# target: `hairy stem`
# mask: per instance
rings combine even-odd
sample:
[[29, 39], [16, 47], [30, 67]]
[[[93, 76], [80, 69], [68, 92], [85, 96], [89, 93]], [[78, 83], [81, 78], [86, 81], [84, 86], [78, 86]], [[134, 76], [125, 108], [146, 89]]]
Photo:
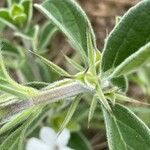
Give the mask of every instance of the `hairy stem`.
[[82, 83], [78, 81], [73, 81], [70, 83], [68, 83], [64, 85], [47, 90], [41, 91], [38, 95], [28, 99], [28, 100], [19, 101], [19, 102], [12, 104], [7, 106], [8, 108], [9, 109], [5, 108], [7, 112], [7, 115], [3, 116], [5, 117], [1, 119], [4, 120], [6, 120], [12, 116], [26, 109], [30, 108], [34, 106], [37, 106], [41, 104], [48, 104], [53, 103], [58, 101], [67, 99], [68, 98], [73, 97], [79, 94], [89, 92], [95, 92], [93, 91], [95, 90], [90, 87], [88, 87]]

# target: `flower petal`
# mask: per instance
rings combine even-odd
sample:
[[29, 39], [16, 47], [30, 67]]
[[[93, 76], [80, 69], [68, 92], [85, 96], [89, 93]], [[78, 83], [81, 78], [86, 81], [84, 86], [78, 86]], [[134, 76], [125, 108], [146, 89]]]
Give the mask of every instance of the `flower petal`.
[[27, 141], [26, 150], [50, 150], [50, 148], [46, 145], [45, 144], [45, 143], [40, 140], [36, 138], [32, 138]]
[[64, 129], [58, 137], [57, 140], [57, 144], [62, 146], [66, 146], [67, 145], [70, 138], [70, 133], [68, 129]]
[[74, 150], [70, 148], [65, 146], [66, 147], [61, 147], [60, 150]]
[[56, 142], [55, 143], [56, 135], [55, 131], [51, 128], [47, 127], [42, 127], [44, 128], [41, 128], [40, 132], [40, 136], [41, 140], [47, 144], [48, 145], [52, 147], [54, 146]]

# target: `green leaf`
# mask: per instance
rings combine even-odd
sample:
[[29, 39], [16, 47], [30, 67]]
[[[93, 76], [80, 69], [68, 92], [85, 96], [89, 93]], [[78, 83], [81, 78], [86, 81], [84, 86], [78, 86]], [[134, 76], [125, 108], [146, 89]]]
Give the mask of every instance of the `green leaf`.
[[59, 29], [66, 35], [69, 40], [71, 44], [81, 55], [84, 60], [86, 59], [87, 50], [87, 46], [86, 33], [87, 30], [92, 32], [93, 39], [95, 39], [94, 36], [91, 26], [87, 17], [83, 10], [81, 8], [75, 1], [71, 0], [48, 0], [44, 2], [41, 5], [35, 4], [36, 9], [37, 8], [50, 19], [54, 22]]
[[[24, 86], [18, 83], [11, 78], [8, 73], [5, 66], [1, 53], [1, 49], [0, 52], [0, 85], [1, 91], [4, 91], [9, 93], [20, 97], [21, 98], [27, 98], [31, 96], [36, 95], [38, 93], [37, 90], [34, 89], [30, 87]], [[0, 46], [2, 46], [1, 44]]]
[[40, 32], [38, 45], [38, 49], [41, 51], [45, 49], [46, 47], [50, 42], [52, 38], [58, 30], [56, 26], [50, 22], [49, 21], [45, 23], [44, 24], [42, 27], [41, 31]]
[[0, 32], [2, 33], [4, 30], [6, 26], [2, 21], [0, 24]]
[[149, 29], [150, 23], [150, 1], [148, 0], [144, 0], [129, 10], [122, 18], [120, 22], [112, 31], [108, 37], [106, 41], [103, 53], [102, 60], [102, 69], [104, 72], [109, 70], [111, 69], [112, 70], [119, 65], [127, 58], [134, 53], [139, 50], [139, 48], [149, 41], [150, 31], [150, 27]]
[[97, 102], [97, 98], [98, 97], [94, 96], [91, 103], [88, 117], [88, 127], [94, 115], [95, 109], [96, 111]]
[[137, 72], [138, 76], [142, 82], [146, 85], [148, 85], [146, 86], [150, 88], [150, 64], [149, 63], [147, 64], [140, 68], [141, 69]]
[[26, 85], [37, 89], [41, 89], [49, 85], [49, 83], [44, 82], [32, 81], [34, 82], [29, 82], [24, 85]]
[[133, 54], [131, 55], [123, 62], [117, 67], [116, 68], [112, 74], [111, 76], [118, 76], [131, 73], [132, 72], [138, 69], [140, 68], [138, 67], [140, 67], [147, 62], [150, 61], [150, 43], [146, 44], [146, 45], [142, 47], [137, 51]]
[[21, 22], [21, 24], [25, 22], [27, 18], [26, 14], [24, 12], [24, 7], [22, 5], [14, 3], [10, 9], [10, 13], [9, 11], [11, 17], [14, 21], [15, 23], [20, 24]]
[[74, 149], [79, 150], [92, 150], [92, 148], [86, 137], [81, 133], [72, 133], [71, 136], [71, 138], [69, 142], [69, 146]]
[[65, 58], [69, 63], [71, 65], [76, 69], [79, 71], [83, 72], [85, 70], [84, 67], [83, 67], [72, 59], [70, 58], [66, 55], [64, 55]]
[[59, 73], [57, 73], [46, 64], [39, 59], [38, 61], [37, 59], [37, 65], [38, 65], [41, 76], [43, 82], [47, 82], [48, 83], [56, 81], [56, 80], [61, 76], [57, 74]]
[[63, 129], [67, 126], [73, 115], [76, 110], [76, 109], [78, 106], [81, 99], [81, 95], [80, 95], [76, 97], [73, 101], [68, 111], [64, 121], [62, 124], [62, 126], [60, 127], [60, 131], [61, 133]]
[[94, 68], [95, 58], [96, 57], [94, 48], [93, 41], [91, 40], [93, 40], [90, 32], [88, 30], [87, 33], [87, 43], [88, 55], [88, 59], [89, 63], [88, 61], [90, 67], [93, 68]]
[[13, 69], [19, 68], [22, 64], [23, 66], [24, 60], [25, 55], [24, 54], [19, 47], [15, 44], [10, 42], [10, 41], [3, 39], [2, 40], [2, 46], [3, 44], [2, 50], [3, 60], [6, 66]]
[[128, 82], [127, 77], [123, 76], [122, 76], [114, 78], [111, 79], [111, 83], [116, 86], [120, 89], [121, 89], [122, 92], [126, 92], [128, 89]]
[[104, 106], [110, 113], [111, 111], [111, 109], [107, 100], [104, 94], [100, 85], [98, 85], [96, 90], [97, 92], [96, 91], [96, 95], [98, 98], [98, 102]]
[[[11, 118], [11, 119], [8, 123], [7, 121], [9, 120], [4, 120], [4, 122], [0, 122], [4, 124], [0, 129], [0, 135], [3, 135], [12, 130], [16, 128], [15, 127], [19, 125], [20, 124], [21, 124], [26, 120], [27, 120], [30, 115], [31, 115], [32, 111], [32, 109], [27, 109], [29, 110], [24, 111], [19, 114], [15, 116], [13, 117], [15, 118]], [[6, 116], [2, 116], [1, 112], [0, 110], [0, 114], [2, 117], [0, 118], [4, 118]]]
[[33, 11], [33, 7], [32, 2], [33, 4], [32, 0], [22, 0], [21, 2], [21, 6], [22, 5], [24, 9], [24, 13], [26, 14], [27, 18], [27, 27], [29, 25], [32, 18]]
[[13, 20], [10, 15], [8, 10], [4, 8], [1, 8], [0, 11], [0, 21], [1, 21], [5, 24], [9, 26], [11, 28], [15, 30], [17, 30], [17, 28], [14, 21]]
[[18, 128], [18, 129], [10, 131], [12, 132], [8, 134], [10, 135], [9, 136], [5, 138], [5, 139], [0, 146], [0, 149], [6, 150], [9, 149], [13, 149], [14, 147], [19, 150], [25, 149], [24, 148], [24, 140], [27, 135], [30, 134], [33, 129], [35, 129], [35, 128], [38, 124], [39, 120], [42, 121], [40, 120], [44, 117], [43, 116], [47, 110], [48, 109], [46, 109], [42, 107], [38, 107], [34, 109], [34, 110], [35, 111], [31, 110], [32, 111], [30, 115], [27, 120], [22, 123], [24, 124], [21, 124]]
[[106, 126], [109, 149], [114, 150], [141, 150], [141, 149], [145, 150], [149, 150], [150, 146], [150, 129], [131, 111], [127, 108], [121, 105], [117, 104], [111, 106], [112, 110], [112, 114], [108, 113], [108, 112], [104, 107], [103, 109], [104, 117]]
[[31, 69], [30, 62], [29, 63], [28, 59], [24, 61], [23, 66], [22, 64], [20, 68], [23, 78], [24, 79], [28, 81], [26, 82], [30, 82], [35, 81], [35, 77], [30, 75], [33, 74], [33, 70]]
[[19, 138], [20, 133], [22, 132], [23, 128], [20, 128], [18, 129], [6, 138], [8, 139], [6, 140], [0, 145], [0, 149], [5, 150], [9, 150], [7, 149], [11, 150], [15, 143]]
[[6, 106], [10, 104], [18, 101], [17, 97], [16, 97], [13, 95], [6, 93], [2, 93], [4, 94], [0, 94], [0, 108], [2, 106]]
[[47, 64], [47, 66], [48, 66], [54, 71], [58, 74], [62, 76], [70, 76], [69, 73], [68, 73], [64, 70], [49, 60], [39, 55], [38, 54], [31, 51], [30, 52], [39, 58], [43, 63]]
[[7, 0], [8, 6], [10, 7], [15, 3], [19, 3], [21, 1], [19, 0]]

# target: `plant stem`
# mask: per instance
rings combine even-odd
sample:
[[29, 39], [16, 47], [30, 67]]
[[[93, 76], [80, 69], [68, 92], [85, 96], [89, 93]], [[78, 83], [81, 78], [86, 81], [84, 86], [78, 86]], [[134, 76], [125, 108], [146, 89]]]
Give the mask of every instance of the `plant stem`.
[[[20, 101], [20, 102], [9, 105], [8, 106], [8, 110], [7, 115], [1, 120], [6, 120], [12, 116], [26, 109], [43, 104], [48, 104], [56, 102], [62, 100], [72, 97], [73, 97], [82, 93], [91, 92], [95, 92], [93, 91], [95, 90], [90, 87], [88, 87], [82, 83], [78, 81], [73, 81], [70, 83], [68, 83], [59, 87], [51, 88], [53, 89], [41, 91], [39, 95], [33, 97], [27, 100]], [[6, 110], [7, 112], [7, 107]]]

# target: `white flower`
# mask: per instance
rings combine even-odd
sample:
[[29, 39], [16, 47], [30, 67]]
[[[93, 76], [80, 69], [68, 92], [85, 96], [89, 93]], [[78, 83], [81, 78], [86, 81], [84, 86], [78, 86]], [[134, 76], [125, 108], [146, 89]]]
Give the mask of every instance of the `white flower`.
[[40, 131], [40, 139], [35, 138], [31, 138], [27, 141], [26, 150], [70, 150], [72, 149], [66, 146], [68, 143], [70, 137], [70, 133], [68, 129], [64, 129], [58, 137], [57, 136], [56, 132], [51, 128], [47, 127], [43, 127]]

